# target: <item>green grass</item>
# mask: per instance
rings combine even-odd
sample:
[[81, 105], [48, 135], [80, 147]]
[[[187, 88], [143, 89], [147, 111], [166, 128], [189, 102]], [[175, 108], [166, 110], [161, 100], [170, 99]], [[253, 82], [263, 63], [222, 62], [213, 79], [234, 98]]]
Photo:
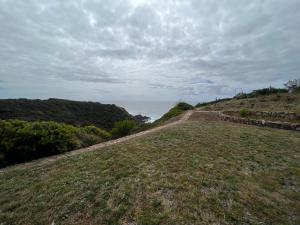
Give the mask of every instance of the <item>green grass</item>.
[[133, 224], [149, 225], [160, 224], [258, 224], [300, 224], [300, 167], [300, 134], [295, 132], [220, 122], [196, 121], [189, 121], [182, 125], [175, 126], [166, 130], [97, 151], [77, 155], [41, 166], [37, 165], [30, 168], [12, 167], [0, 173], [0, 224], [51, 224], [54, 220], [56, 224]]

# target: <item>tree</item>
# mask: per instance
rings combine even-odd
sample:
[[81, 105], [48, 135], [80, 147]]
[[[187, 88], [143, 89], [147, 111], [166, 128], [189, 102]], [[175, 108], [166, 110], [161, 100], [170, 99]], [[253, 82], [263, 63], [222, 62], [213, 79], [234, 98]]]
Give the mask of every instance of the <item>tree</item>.
[[300, 79], [293, 79], [295, 80], [291, 80], [284, 84], [284, 85], [289, 91], [290, 92], [294, 92], [299, 91], [300, 87]]

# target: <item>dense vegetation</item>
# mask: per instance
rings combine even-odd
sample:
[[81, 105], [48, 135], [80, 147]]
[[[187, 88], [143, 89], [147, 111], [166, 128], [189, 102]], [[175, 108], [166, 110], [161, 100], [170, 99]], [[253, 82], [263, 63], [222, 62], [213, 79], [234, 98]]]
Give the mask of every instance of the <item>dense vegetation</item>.
[[105, 129], [112, 129], [115, 123], [115, 122], [128, 119], [137, 120], [126, 111], [126, 110], [115, 105], [97, 103], [95, 102], [83, 102], [57, 99], [39, 100], [17, 99], [2, 99], [0, 102], [0, 119], [17, 119], [29, 121], [55, 121], [80, 126], [93, 125]]
[[84, 147], [97, 143], [102, 142], [110, 138], [110, 134], [103, 130], [94, 126], [77, 127], [70, 125], [54, 122], [30, 122], [18, 120], [0, 120], [0, 168], [9, 165], [28, 161], [42, 157], [63, 153], [77, 148]]
[[178, 116], [184, 112], [184, 111], [193, 109], [194, 107], [191, 105], [187, 103], [183, 102], [179, 102], [165, 114], [159, 119], [154, 122], [154, 124], [159, 124], [165, 122], [174, 117]]
[[129, 135], [136, 127], [137, 126], [135, 122], [131, 120], [126, 120], [122, 121], [116, 122], [114, 127], [111, 131], [112, 137], [117, 138]]
[[109, 225], [114, 224], [127, 225], [131, 224], [148, 225], [225, 224], [246, 225], [300, 225], [300, 204], [299, 200], [300, 174], [299, 164], [300, 156], [300, 133], [296, 132], [243, 125], [219, 121], [195, 120], [201, 113], [195, 113], [191, 121], [142, 137], [96, 151], [80, 154], [41, 164], [36, 162], [27, 167], [8, 168], [0, 173], [0, 223], [5, 224], [66, 224], [96, 224]]

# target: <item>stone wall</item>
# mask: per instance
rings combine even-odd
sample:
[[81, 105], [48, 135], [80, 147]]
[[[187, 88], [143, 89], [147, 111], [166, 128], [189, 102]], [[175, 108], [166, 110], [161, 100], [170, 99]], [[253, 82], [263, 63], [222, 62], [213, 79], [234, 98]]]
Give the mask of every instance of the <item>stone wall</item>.
[[277, 118], [279, 119], [281, 118], [286, 119], [293, 120], [297, 119], [297, 115], [296, 113], [284, 112], [271, 112], [261, 111], [263, 112], [257, 111], [253, 111], [255, 112], [250, 112], [251, 115], [253, 115], [265, 117]]
[[[266, 117], [277, 119], [284, 119], [291, 120], [300, 119], [300, 116], [295, 113], [287, 112], [278, 112], [260, 111], [249, 111], [249, 115], [251, 116], [255, 116]], [[237, 113], [240, 111], [224, 111], [224, 114], [231, 115], [233, 114], [231, 113]]]
[[[235, 116], [227, 115], [221, 112], [218, 113], [218, 114], [221, 119], [225, 121], [227, 121], [245, 124], [260, 126], [275, 128], [284, 129], [289, 130], [300, 131], [300, 124], [296, 124], [285, 122], [277, 122], [264, 120], [260, 120], [247, 118], [243, 118]], [[268, 116], [273, 115], [271, 114], [275, 112], [259, 112], [262, 113], [266, 113], [264, 114], [259, 114], [265, 116]], [[287, 116], [294, 115], [294, 113], [287, 113], [287, 115], [281, 114], [272, 114], [278, 116], [280, 116], [278, 115]]]

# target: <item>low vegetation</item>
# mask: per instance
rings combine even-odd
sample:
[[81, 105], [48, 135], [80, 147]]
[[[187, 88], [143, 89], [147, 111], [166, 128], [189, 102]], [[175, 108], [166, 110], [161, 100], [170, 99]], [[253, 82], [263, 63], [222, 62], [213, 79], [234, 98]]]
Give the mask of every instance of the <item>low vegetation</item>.
[[240, 109], [239, 112], [240, 117], [248, 117], [250, 115], [250, 111], [247, 109]]
[[300, 133], [296, 132], [236, 124], [218, 121], [195, 120], [152, 134], [96, 151], [73, 156], [42, 165], [36, 164], [29, 168], [23, 167], [8, 168], [0, 173], [0, 220], [2, 225], [11, 224], [117, 224], [124, 225], [128, 224], [153, 225], [164, 224], [168, 225], [203, 224], [296, 225], [300, 224], [300, 201], [299, 197], [300, 181], [299, 163], [300, 159]]
[[130, 134], [131, 134], [136, 127], [137, 126], [135, 122], [136, 121], [128, 120], [124, 120], [122, 121], [116, 122], [113, 129], [111, 131], [112, 137], [117, 138], [129, 135]]
[[110, 134], [103, 130], [94, 126], [79, 127], [55, 122], [29, 122], [18, 120], [0, 120], [0, 167], [2, 167], [14, 164], [28, 161], [42, 157], [63, 153], [77, 148], [84, 147], [104, 141], [110, 138]]

